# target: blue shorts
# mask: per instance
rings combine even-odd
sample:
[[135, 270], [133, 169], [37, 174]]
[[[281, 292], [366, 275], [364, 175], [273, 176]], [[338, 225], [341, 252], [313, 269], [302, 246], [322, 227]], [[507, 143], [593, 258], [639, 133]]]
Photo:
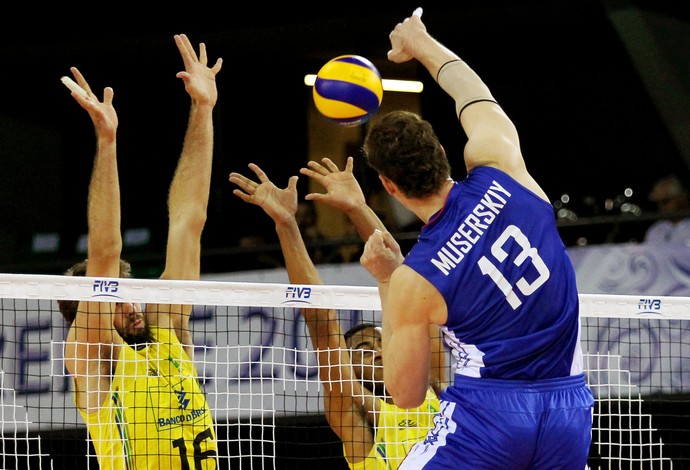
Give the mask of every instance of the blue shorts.
[[475, 470], [518, 469], [543, 470], [565, 469], [582, 470], [586, 468], [590, 449], [594, 399], [590, 389], [586, 386], [584, 374], [571, 377], [533, 381], [512, 381], [456, 376], [454, 385], [441, 392], [441, 411], [435, 418], [435, 427], [427, 435], [426, 440], [415, 444], [399, 469], [470, 469]]

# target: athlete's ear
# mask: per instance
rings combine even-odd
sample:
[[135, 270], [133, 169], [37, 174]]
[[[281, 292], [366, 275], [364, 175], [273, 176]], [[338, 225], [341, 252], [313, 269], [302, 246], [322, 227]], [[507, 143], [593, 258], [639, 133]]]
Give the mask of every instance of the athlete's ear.
[[380, 175], [379, 174], [379, 178], [384, 188], [387, 192], [389, 194], [392, 196], [396, 194], [398, 190], [396, 185], [388, 178], [384, 176]]

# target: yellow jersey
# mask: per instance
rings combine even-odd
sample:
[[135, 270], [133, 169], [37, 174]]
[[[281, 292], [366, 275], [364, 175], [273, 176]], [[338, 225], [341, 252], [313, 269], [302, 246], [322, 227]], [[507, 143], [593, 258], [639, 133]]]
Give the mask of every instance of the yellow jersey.
[[357, 463], [347, 462], [351, 470], [397, 470], [412, 446], [419, 441], [424, 440], [427, 434], [434, 426], [434, 417], [440, 410], [440, 401], [432, 389], [428, 389], [425, 400], [419, 407], [411, 409], [402, 409], [381, 399], [381, 408], [375, 428], [375, 443], [365, 460]]
[[213, 470], [217, 467], [217, 445], [213, 419], [207, 401], [198, 381], [196, 369], [175, 334], [166, 329], [150, 327], [155, 342], [137, 350], [126, 344], [122, 346], [111, 385], [111, 391], [108, 401], [97, 411], [89, 414], [80, 412], [88, 428], [101, 469], [125, 470], [172, 469], [186, 470], [191, 469]]

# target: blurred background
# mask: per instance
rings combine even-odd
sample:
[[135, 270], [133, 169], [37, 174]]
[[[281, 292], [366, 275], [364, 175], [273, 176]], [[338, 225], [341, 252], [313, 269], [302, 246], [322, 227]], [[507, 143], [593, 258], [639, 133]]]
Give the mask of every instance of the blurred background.
[[[134, 263], [136, 276], [158, 276], [162, 270], [167, 225], [166, 196], [186, 128], [189, 100], [176, 73], [184, 69], [172, 35], [186, 32], [193, 43], [206, 42], [210, 63], [223, 56], [224, 64], [218, 80], [214, 177], [203, 244], [203, 272], [227, 272], [280, 266], [281, 260], [272, 225], [262, 211], [235, 198], [227, 178], [231, 171], [247, 172], [248, 162], [258, 163], [280, 187], [311, 159], [355, 157], [355, 170], [370, 201], [404, 245], [415, 240], [420, 225], [386, 197], [359, 152], [366, 127], [341, 128], [322, 119], [314, 109], [311, 90], [303, 81], [306, 74], [315, 74], [327, 60], [344, 53], [367, 56], [386, 78], [415, 79], [425, 83], [422, 94], [385, 92], [380, 114], [397, 107], [418, 111], [433, 124], [451, 159], [456, 180], [465, 176], [461, 153], [465, 138], [455, 116], [454, 104], [416, 62], [397, 65], [386, 61], [389, 31], [421, 4], [428, 31], [466, 60], [480, 74], [517, 126], [528, 168], [552, 199], [564, 242], [569, 246], [640, 242], [651, 225], [668, 214], [660, 213], [659, 197], [649, 198], [656, 181], [672, 173], [683, 187], [690, 187], [690, 16], [681, 1], [613, 1], [488, 1], [476, 2], [357, 2], [280, 6], [269, 9], [263, 3], [241, 5], [237, 10], [199, 2], [176, 11], [169, 4], [113, 5], [103, 11], [69, 9], [57, 4], [43, 9], [20, 5], [0, 20], [0, 268], [2, 272], [56, 274], [85, 256], [86, 195], [95, 146], [92, 123], [59, 80], [77, 65], [100, 97], [104, 86], [113, 86], [120, 123], [118, 143], [125, 245], [124, 256]], [[312, 254], [319, 263], [357, 261], [361, 243], [339, 214], [304, 205]], [[300, 195], [322, 190], [300, 177]]]

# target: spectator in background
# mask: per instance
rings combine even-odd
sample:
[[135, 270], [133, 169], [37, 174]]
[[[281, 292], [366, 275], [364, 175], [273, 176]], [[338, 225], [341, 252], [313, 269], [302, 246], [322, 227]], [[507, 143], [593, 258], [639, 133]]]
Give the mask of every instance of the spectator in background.
[[687, 216], [690, 211], [690, 195], [678, 176], [673, 173], [658, 180], [654, 185], [648, 196], [650, 201], [656, 204], [658, 213], [664, 217], [656, 221], [648, 228], [645, 234], [645, 243], [659, 243], [680, 241], [686, 243], [690, 242], [690, 220]]

